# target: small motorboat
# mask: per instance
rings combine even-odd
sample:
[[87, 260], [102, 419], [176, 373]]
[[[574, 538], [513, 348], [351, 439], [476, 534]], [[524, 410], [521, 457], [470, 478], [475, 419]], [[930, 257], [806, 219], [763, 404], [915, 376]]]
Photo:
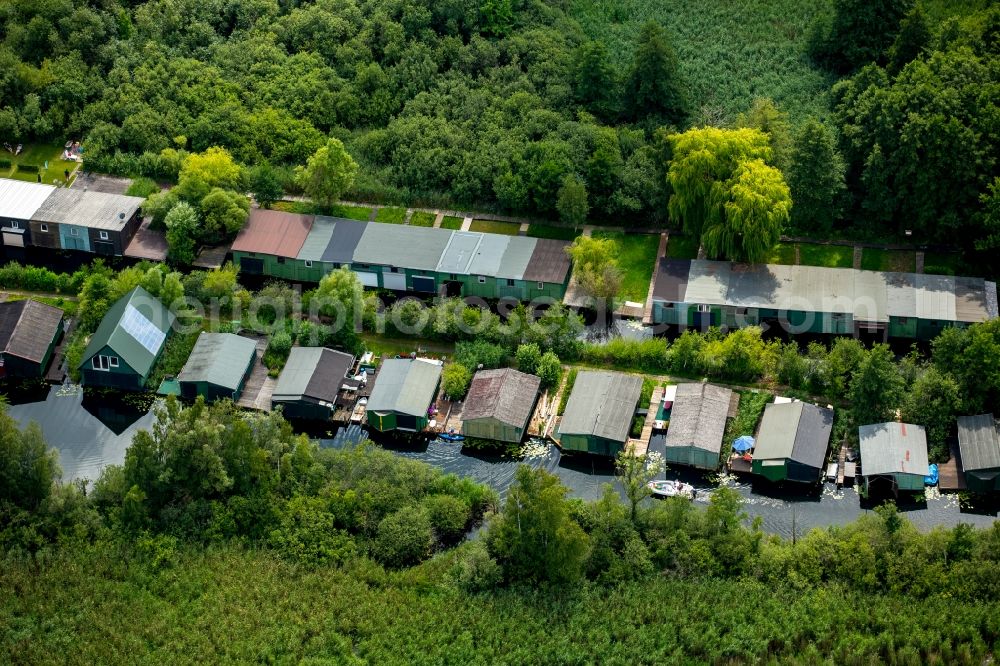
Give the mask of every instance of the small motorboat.
[[674, 480], [655, 480], [650, 482], [646, 485], [650, 490], [653, 496], [662, 498], [673, 497], [683, 497], [689, 499], [694, 499], [696, 492], [695, 488], [689, 484]]
[[463, 441], [465, 437], [461, 434], [453, 431], [448, 431], [450, 432], [440, 434], [439, 437], [445, 441], [454, 442]]

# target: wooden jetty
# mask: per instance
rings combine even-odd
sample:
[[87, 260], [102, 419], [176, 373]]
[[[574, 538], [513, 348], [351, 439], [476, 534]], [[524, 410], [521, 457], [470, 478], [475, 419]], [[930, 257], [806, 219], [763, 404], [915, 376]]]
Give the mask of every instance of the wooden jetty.
[[65, 367], [65, 347], [76, 325], [76, 319], [67, 319], [64, 325], [64, 332], [60, 341], [54, 350], [53, 355], [45, 375], [46, 382], [54, 384], [60, 384], [65, 381], [69, 368]]
[[626, 443], [626, 450], [634, 456], [640, 456], [645, 455], [648, 451], [648, 446], [661, 402], [662, 402], [665, 389], [661, 386], [656, 386], [653, 390], [649, 407], [639, 438], [630, 438]]
[[965, 478], [964, 470], [961, 459], [961, 454], [957, 442], [952, 442], [950, 448], [950, 457], [949, 461], [938, 465], [939, 479], [939, 489], [942, 491], [959, 491], [967, 489]]
[[271, 399], [277, 382], [275, 378], [269, 376], [268, 369], [263, 363], [262, 359], [267, 347], [268, 341], [266, 337], [262, 336], [256, 339], [256, 350], [254, 367], [237, 402], [239, 406], [260, 411], [271, 411]]
[[564, 370], [559, 386], [554, 391], [548, 389], [542, 393], [537, 402], [534, 412], [529, 420], [527, 432], [530, 437], [550, 438], [555, 431], [559, 421], [557, 413], [561, 397], [566, 387], [566, 380], [569, 373]]

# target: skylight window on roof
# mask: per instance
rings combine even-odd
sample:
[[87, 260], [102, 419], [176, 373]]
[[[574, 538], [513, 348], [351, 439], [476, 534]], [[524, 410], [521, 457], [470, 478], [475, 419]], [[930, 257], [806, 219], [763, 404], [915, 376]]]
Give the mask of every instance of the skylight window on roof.
[[165, 333], [158, 328], [132, 305], [127, 305], [121, 323], [121, 327], [150, 353], [156, 356], [165, 339]]

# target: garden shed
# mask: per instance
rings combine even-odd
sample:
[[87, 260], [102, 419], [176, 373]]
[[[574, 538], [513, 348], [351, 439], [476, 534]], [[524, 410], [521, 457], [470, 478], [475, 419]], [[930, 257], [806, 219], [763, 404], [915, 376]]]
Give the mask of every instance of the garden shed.
[[293, 347], [272, 394], [272, 408], [281, 407], [285, 417], [321, 421], [329, 420], [335, 412], [337, 399], [345, 380], [354, 367], [355, 357], [349, 354], [327, 348], [313, 347]]
[[429, 411], [436, 397], [442, 373], [441, 361], [420, 358], [412, 359], [397, 358], [385, 360], [378, 372], [367, 406], [367, 420], [369, 427], [381, 432], [399, 431], [419, 432], [428, 426], [430, 419]]
[[585, 370], [578, 373], [564, 413], [558, 427], [558, 442], [563, 450], [585, 452], [605, 456], [614, 457], [623, 449], [626, 443], [642, 390], [642, 380], [640, 376], [609, 371], [597, 371]]
[[982, 414], [974, 416], [963, 416], [958, 418], [958, 440], [962, 463], [965, 475], [966, 487], [973, 492], [993, 492], [1000, 491], [1000, 437], [993, 414]]
[[752, 465], [753, 473], [775, 482], [784, 481], [815, 483], [821, 479], [825, 464], [833, 422], [833, 410], [798, 401], [777, 404], [773, 403], [766, 405], [755, 443]]
[[894, 493], [900, 491], [919, 491], [924, 489], [924, 477], [928, 475], [929, 467], [926, 433], [922, 426], [895, 422], [888, 422], [859, 427], [861, 470], [866, 490], [872, 490], [884, 485]]
[[479, 370], [473, 378], [462, 410], [462, 432], [465, 436], [483, 439], [517, 443], [523, 439], [539, 393], [541, 378], [511, 368]]
[[664, 457], [668, 464], [679, 464], [706, 470], [715, 470], [719, 467], [721, 450], [732, 393], [730, 389], [706, 383], [687, 382], [677, 385], [669, 420]]
[[182, 397], [192, 400], [203, 395], [208, 402], [226, 398], [236, 400], [242, 392], [246, 382], [252, 371], [256, 360], [256, 341], [235, 334], [202, 332], [198, 338], [192, 352], [177, 377]]
[[0, 303], [0, 378], [7, 377], [36, 378], [44, 375], [51, 360], [56, 346], [63, 332], [63, 313], [61, 309], [28, 299]]

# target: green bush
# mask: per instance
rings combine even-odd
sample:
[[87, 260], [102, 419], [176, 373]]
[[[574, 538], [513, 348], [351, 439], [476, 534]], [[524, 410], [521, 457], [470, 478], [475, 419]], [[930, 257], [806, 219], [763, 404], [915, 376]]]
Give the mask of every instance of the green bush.
[[470, 513], [468, 505], [458, 498], [448, 495], [433, 495], [423, 499], [422, 504], [429, 517], [431, 525], [439, 541], [443, 544], [449, 545], [454, 543], [463, 537], [470, 520]]
[[455, 360], [474, 373], [480, 366], [484, 369], [498, 368], [505, 364], [507, 357], [507, 351], [503, 346], [479, 340], [471, 342], [458, 342], [455, 347]]
[[465, 366], [460, 363], [450, 363], [443, 369], [441, 384], [443, 393], [453, 400], [461, 400], [466, 396], [472, 379], [472, 372]]
[[12, 160], [5, 158], [0, 158], [0, 169], [10, 169], [12, 165]]
[[386, 517], [379, 523], [373, 547], [373, 555], [387, 567], [400, 568], [417, 564], [429, 556], [433, 543], [432, 524], [425, 508], [413, 506], [406, 506]]
[[41, 170], [41, 166], [33, 164], [19, 163], [17, 168], [18, 172], [31, 173], [39, 173]]
[[572, 368], [568, 373], [564, 388], [560, 398], [557, 414], [562, 415], [565, 410], [566, 404], [573, 389], [578, 372], [577, 368]]
[[562, 367], [559, 358], [555, 353], [549, 351], [541, 356], [537, 365], [536, 373], [541, 380], [541, 388], [545, 389], [557, 387], [562, 374]]
[[517, 369], [524, 373], [533, 374], [537, 374], [538, 366], [542, 353], [538, 345], [534, 343], [528, 343], [518, 346], [515, 354]]
[[131, 196], [140, 197], [145, 199], [154, 193], [160, 192], [160, 187], [155, 181], [147, 177], [140, 177], [133, 180], [125, 192], [126, 195]]

